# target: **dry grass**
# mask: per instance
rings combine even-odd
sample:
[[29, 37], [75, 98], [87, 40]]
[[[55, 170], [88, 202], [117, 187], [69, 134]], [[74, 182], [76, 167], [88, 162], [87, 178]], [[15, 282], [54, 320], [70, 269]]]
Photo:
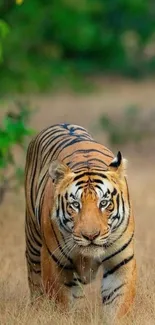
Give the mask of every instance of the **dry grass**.
[[[23, 194], [19, 197], [8, 197], [10, 208], [5, 205], [1, 208], [1, 225], [0, 247], [1, 247], [0, 256], [0, 325], [25, 325], [29, 324], [34, 325], [79, 325], [97, 325], [101, 324], [102, 317], [100, 307], [97, 300], [92, 302], [89, 295], [86, 296], [84, 306], [76, 306], [71, 312], [63, 313], [56, 308], [52, 302], [45, 301], [38, 307], [29, 305], [29, 300], [27, 284], [26, 271], [24, 256], [24, 230], [23, 213], [24, 209], [23, 204]], [[138, 284], [136, 301], [132, 312], [130, 318], [123, 322], [123, 324], [130, 325], [132, 324], [137, 325], [145, 324], [154, 325], [155, 313], [155, 258], [153, 254], [155, 247], [153, 237], [153, 227], [150, 231], [151, 226], [145, 226], [144, 221], [140, 222], [144, 232], [144, 238], [140, 239], [137, 234], [136, 247], [136, 251], [138, 262]], [[145, 210], [147, 210], [148, 203], [146, 198]], [[144, 210], [139, 218], [143, 219]]]
[[[90, 295], [87, 295], [84, 306], [77, 305], [71, 312], [63, 313], [51, 302], [45, 301], [38, 307], [29, 305], [29, 296], [27, 284], [27, 280], [26, 267], [24, 255], [24, 200], [23, 191], [18, 195], [9, 194], [0, 208], [0, 324], [3, 325], [72, 325], [94, 325], [105, 324], [102, 320], [101, 310], [96, 297], [96, 301], [92, 303]], [[129, 160], [128, 175], [129, 173], [129, 183], [133, 200], [136, 223], [136, 252], [138, 267], [138, 279], [136, 300], [129, 319], [123, 320], [122, 324], [127, 325], [155, 325], [155, 215], [155, 150], [151, 150], [153, 145], [147, 143], [138, 148], [139, 152], [137, 154], [137, 149], [133, 146], [129, 148], [124, 148], [123, 152]], [[117, 102], [117, 107], [130, 103], [140, 100], [144, 90], [149, 94], [148, 105], [150, 100], [155, 102], [155, 93], [143, 85], [143, 89], [138, 85], [137, 95], [136, 96], [135, 86], [128, 85], [117, 86], [124, 95], [123, 99], [114, 89], [112, 91], [108, 90], [104, 96], [99, 95], [99, 101], [97, 101], [98, 96], [93, 95], [95, 113], [92, 106], [90, 111], [91, 98], [78, 99], [72, 97], [52, 99], [48, 98], [47, 102], [40, 101], [46, 113], [42, 109], [33, 122], [33, 126], [37, 127], [40, 129], [49, 123], [49, 117], [51, 120], [50, 124], [64, 120], [76, 123], [80, 123], [87, 127], [91, 124], [95, 117], [97, 119], [100, 113], [106, 111], [108, 102], [108, 108], [111, 114]], [[52, 107], [55, 102], [57, 115], [48, 107]], [[71, 109], [74, 105], [79, 107], [78, 113]], [[80, 118], [80, 110], [82, 115], [86, 119]], [[98, 137], [104, 143], [104, 139]], [[67, 106], [67, 99], [69, 104], [71, 106]], [[112, 102], [112, 95], [115, 95]], [[104, 105], [104, 97], [106, 101]], [[86, 109], [84, 113], [84, 106]]]

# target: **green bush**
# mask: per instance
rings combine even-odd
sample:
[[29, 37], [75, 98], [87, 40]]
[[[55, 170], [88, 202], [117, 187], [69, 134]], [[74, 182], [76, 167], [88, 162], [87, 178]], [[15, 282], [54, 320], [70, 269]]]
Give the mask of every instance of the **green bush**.
[[136, 76], [154, 72], [155, 65], [154, 54], [148, 55], [148, 46], [154, 42], [155, 26], [155, 6], [153, 1], [141, 0], [81, 0], [77, 1], [73, 0], [54, 0], [50, 1], [32, 0], [25, 0], [22, 5], [17, 6], [13, 0], [8, 0], [0, 4], [0, 9], [1, 15], [9, 24], [11, 32], [5, 43], [5, 59], [1, 71], [0, 87], [2, 91], [8, 90], [12, 91], [17, 89], [21, 91], [26, 89], [33, 90], [39, 89], [43, 90], [48, 88], [59, 79], [65, 76], [72, 80], [74, 75], [90, 73], [118, 73]]
[[9, 31], [8, 25], [2, 20], [0, 20], [0, 62], [2, 62], [3, 54], [3, 44], [4, 40], [6, 37]]
[[[17, 155], [18, 157], [18, 150], [16, 149], [21, 149], [22, 153], [22, 157], [26, 147], [27, 141], [27, 137], [33, 134], [33, 132], [29, 126], [29, 122], [31, 114], [31, 111], [28, 105], [21, 102], [14, 102], [14, 109], [7, 113], [3, 116], [0, 127], [0, 205], [4, 198], [6, 191], [19, 188], [21, 181], [23, 181], [23, 167], [19, 166]], [[3, 59], [3, 44], [6, 37], [9, 31], [8, 26], [4, 21], [0, 20], [0, 59], [2, 63]]]
[[15, 102], [16, 112], [10, 112], [4, 115], [4, 117], [1, 123], [0, 130], [0, 203], [2, 202], [6, 191], [18, 189], [20, 184], [23, 182], [24, 169], [22, 165], [19, 164], [19, 159], [20, 155], [25, 157], [25, 149], [27, 145], [27, 141], [28, 137], [34, 133], [29, 126], [29, 120], [31, 115], [31, 111], [27, 105], [20, 102]]

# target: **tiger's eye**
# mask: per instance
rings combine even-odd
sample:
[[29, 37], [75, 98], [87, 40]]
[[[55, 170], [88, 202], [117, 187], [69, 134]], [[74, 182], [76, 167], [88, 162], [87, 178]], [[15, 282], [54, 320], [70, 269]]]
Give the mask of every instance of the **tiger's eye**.
[[102, 208], [106, 206], [107, 204], [107, 200], [101, 200], [100, 204], [100, 208]]
[[80, 206], [79, 202], [75, 201], [74, 200], [71, 204], [70, 202], [70, 206], [74, 208], [79, 209], [80, 207]]

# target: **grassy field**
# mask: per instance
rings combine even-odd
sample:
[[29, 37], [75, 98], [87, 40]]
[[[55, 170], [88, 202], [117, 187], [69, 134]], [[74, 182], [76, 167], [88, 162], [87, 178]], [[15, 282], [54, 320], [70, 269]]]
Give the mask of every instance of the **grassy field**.
[[[92, 303], [91, 296], [87, 291], [94, 289], [89, 287], [86, 292], [85, 304], [75, 306], [74, 310], [64, 313], [61, 312], [51, 303], [45, 300], [41, 306], [30, 306], [27, 282], [26, 266], [24, 255], [25, 246], [24, 237], [24, 195], [22, 189], [21, 193], [17, 195], [12, 193], [7, 195], [4, 202], [0, 207], [0, 325], [56, 325], [60, 324], [67, 325], [96, 325], [103, 324], [100, 307], [97, 297]], [[130, 316], [121, 323], [127, 325], [155, 325], [155, 214], [155, 142], [146, 141], [140, 145], [136, 145], [132, 144], [122, 148], [115, 148], [114, 151], [121, 149], [124, 155], [128, 160], [128, 179], [134, 207], [136, 226], [135, 244], [138, 268], [137, 297]], [[104, 144], [108, 145], [105, 135], [97, 131], [93, 126], [95, 121], [99, 118], [100, 114], [108, 112], [112, 117], [121, 112], [123, 108], [131, 104], [136, 104], [140, 106], [145, 114], [146, 110], [152, 109], [155, 104], [155, 83], [151, 82], [144, 82], [139, 84], [128, 82], [116, 82], [112, 81], [101, 85], [101, 92], [92, 95], [74, 96], [71, 94], [60, 94], [56, 96], [33, 98], [34, 102], [40, 109], [32, 121], [32, 125], [39, 130], [50, 124], [67, 121], [82, 125], [90, 130], [93, 129], [93, 133], [97, 140]], [[98, 282], [93, 285], [98, 289]]]

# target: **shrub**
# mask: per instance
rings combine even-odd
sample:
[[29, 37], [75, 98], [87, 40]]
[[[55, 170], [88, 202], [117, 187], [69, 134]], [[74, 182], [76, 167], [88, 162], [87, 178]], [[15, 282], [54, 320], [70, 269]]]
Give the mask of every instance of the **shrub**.
[[10, 190], [17, 190], [23, 181], [23, 166], [19, 164], [20, 156], [25, 156], [25, 149], [27, 145], [27, 138], [35, 132], [29, 127], [29, 120], [31, 115], [31, 111], [27, 105], [20, 102], [15, 103], [16, 108], [16, 112], [8, 112], [4, 117], [1, 124], [0, 129], [0, 204], [3, 201], [5, 193]]
[[8, 25], [2, 20], [0, 20], [0, 62], [2, 62], [3, 54], [3, 44], [4, 40], [6, 37], [9, 31]]

